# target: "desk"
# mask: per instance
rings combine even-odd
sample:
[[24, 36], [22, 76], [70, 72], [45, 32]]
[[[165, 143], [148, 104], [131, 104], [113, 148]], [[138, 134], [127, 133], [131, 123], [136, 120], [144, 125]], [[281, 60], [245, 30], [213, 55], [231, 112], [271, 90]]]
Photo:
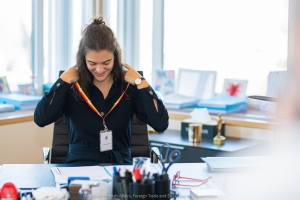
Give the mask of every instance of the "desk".
[[[32, 188], [55, 186], [54, 177], [50, 169], [52, 167], [68, 167], [77, 166], [79, 165], [65, 164], [4, 164], [0, 173], [0, 187], [6, 182], [11, 182], [15, 184], [17, 188], [24, 190], [28, 190]], [[169, 177], [171, 178], [179, 169], [186, 177], [205, 178], [209, 175], [206, 172], [206, 164], [204, 163], [190, 164], [192, 163], [187, 163], [183, 164], [175, 164], [170, 167], [169, 173]], [[181, 198], [176, 199], [189, 199], [189, 188], [184, 188], [182, 189], [177, 189], [181, 196]], [[208, 187], [215, 187], [212, 181], [208, 183]], [[194, 171], [197, 174], [193, 174]]]
[[[199, 179], [202, 179], [212, 175], [211, 181], [207, 186], [205, 183], [205, 187], [216, 187], [220, 189], [229, 196], [226, 200], [254, 199], [258, 200], [273, 199], [300, 199], [299, 187], [298, 184], [300, 173], [298, 172], [299, 164], [289, 172], [286, 170], [286, 164], [282, 165], [272, 165], [261, 171], [250, 171], [243, 173], [227, 172], [229, 173], [208, 172], [205, 163], [176, 163], [170, 167], [168, 172], [170, 179], [178, 171], [180, 171], [181, 176], [192, 177]], [[33, 188], [49, 186], [55, 186], [54, 177], [49, 169], [52, 167], [59, 166], [73, 166], [71, 165], [33, 164], [4, 164], [2, 169], [0, 172], [0, 187], [5, 182], [10, 181], [16, 184], [17, 187], [22, 188]], [[189, 188], [176, 188], [180, 193], [179, 199], [189, 200]], [[211, 197], [205, 199], [215, 199]]]
[[193, 163], [202, 162], [199, 157], [230, 156], [265, 156], [270, 154], [270, 146], [269, 142], [258, 140], [245, 139], [237, 138], [231, 138], [227, 137], [225, 144], [220, 146], [214, 145], [212, 140], [207, 139], [203, 139], [202, 143], [191, 143], [186, 139], [181, 139], [180, 131], [172, 130], [167, 129], [165, 132], [158, 134], [149, 134], [149, 140], [151, 147], [159, 147], [167, 141], [171, 146], [173, 148], [179, 149], [181, 152], [181, 156], [180, 163]]
[[6, 182], [13, 182], [18, 188], [23, 189], [29, 189], [34, 188], [51, 186], [55, 186], [55, 182], [54, 177], [50, 169], [52, 167], [66, 167], [77, 166], [79, 165], [69, 164], [3, 164], [0, 173], [0, 187]]

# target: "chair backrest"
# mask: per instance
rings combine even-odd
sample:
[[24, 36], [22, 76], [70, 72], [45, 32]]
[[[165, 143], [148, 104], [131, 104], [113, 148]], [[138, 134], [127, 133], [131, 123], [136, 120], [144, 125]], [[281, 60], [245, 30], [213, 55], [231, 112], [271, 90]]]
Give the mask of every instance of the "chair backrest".
[[[53, 163], [62, 163], [64, 159], [68, 152], [69, 146], [69, 138], [64, 116], [55, 121], [54, 124], [53, 135], [52, 146], [50, 156], [50, 162]], [[136, 157], [141, 156], [146, 157], [150, 157], [150, 148], [149, 144], [147, 124], [144, 123], [137, 119], [135, 115], [134, 114], [133, 123], [131, 141], [131, 153], [132, 157]]]

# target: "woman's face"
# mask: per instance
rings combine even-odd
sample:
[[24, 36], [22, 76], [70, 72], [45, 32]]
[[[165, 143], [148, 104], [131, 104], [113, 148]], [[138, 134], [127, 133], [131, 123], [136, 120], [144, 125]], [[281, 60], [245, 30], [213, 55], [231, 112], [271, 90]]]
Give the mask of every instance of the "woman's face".
[[87, 67], [97, 81], [100, 82], [107, 80], [108, 77], [111, 78], [111, 72], [113, 68], [114, 64], [114, 54], [109, 51], [105, 50], [98, 51], [90, 50], [86, 55], [86, 63]]

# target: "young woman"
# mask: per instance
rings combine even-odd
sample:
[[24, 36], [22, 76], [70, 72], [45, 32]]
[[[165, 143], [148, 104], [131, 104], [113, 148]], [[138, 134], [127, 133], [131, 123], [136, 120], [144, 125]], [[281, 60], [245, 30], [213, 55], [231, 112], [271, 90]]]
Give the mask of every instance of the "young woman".
[[136, 114], [137, 118], [153, 127], [156, 131], [161, 132], [167, 129], [168, 125], [168, 114], [162, 102], [148, 83], [138, 72], [128, 65], [122, 63], [122, 55], [120, 47], [112, 31], [105, 23], [102, 17], [94, 19], [83, 31], [77, 54], [77, 60], [76, 65], [65, 71], [41, 100], [37, 106], [34, 115], [34, 120], [37, 125], [42, 127], [52, 123], [64, 115], [67, 123], [70, 142], [69, 151], [64, 161], [66, 163], [131, 163], [131, 158], [130, 143], [131, 139], [133, 114]]

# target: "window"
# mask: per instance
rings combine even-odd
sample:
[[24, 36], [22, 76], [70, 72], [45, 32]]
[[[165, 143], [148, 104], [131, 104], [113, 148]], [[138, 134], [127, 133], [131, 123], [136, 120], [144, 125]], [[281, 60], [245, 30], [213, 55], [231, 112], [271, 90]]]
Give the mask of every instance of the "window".
[[0, 48], [0, 76], [6, 76], [9, 86], [11, 91], [18, 91], [18, 84], [25, 84], [32, 83], [33, 79], [32, 71], [31, 66], [31, 44], [32, 22], [32, 0], [10, 0], [8, 1], [1, 1], [0, 12], [0, 25], [1, 29], [0, 34], [0, 39], [1, 43]]
[[238, 0], [188, 0], [184, 1], [180, 0], [165, 0], [164, 11], [164, 70], [183, 68], [206, 70], [216, 70], [217, 74], [216, 93], [221, 93], [225, 79], [233, 79], [248, 80], [248, 87], [246, 93], [248, 95], [252, 94], [265, 95], [267, 87], [267, 77], [270, 70], [282, 69], [286, 69], [287, 65], [288, 20], [288, 0], [246, 0], [242, 1]]
[[[288, 13], [288, 0], [246, 0], [242, 1], [236, 0], [181, 0], [147, 1], [135, 1], [103, 0], [98, 9], [102, 9], [103, 15], [116, 34], [124, 53], [125, 62], [142, 71], [150, 81], [154, 69], [161, 68], [168, 70], [181, 68], [207, 70], [217, 70], [216, 93], [221, 93], [223, 85], [225, 79], [248, 79], [247, 95], [253, 94], [262, 95], [266, 94], [267, 76], [270, 70], [287, 69]], [[43, 73], [43, 83], [53, 82], [57, 79], [58, 71], [69, 67], [75, 64], [75, 56], [81, 35], [81, 29], [89, 23], [94, 14], [94, 6], [95, 0], [77, 0], [59, 1], [43, 0], [43, 66], [37, 66]], [[32, 45], [33, 31], [32, 6], [37, 1], [27, 0], [9, 0], [1, 3], [0, 13], [2, 30], [7, 30], [0, 33], [1, 46], [0, 51], [0, 76], [6, 76], [12, 91], [16, 91], [18, 84], [32, 83], [37, 78], [32, 75], [33, 62]]]
[[93, 0], [54, 1], [50, 0], [44, 0], [44, 59], [44, 67], [43, 71], [44, 77], [43, 83], [48, 83], [48, 82], [52, 83], [57, 80], [58, 76], [60, 70], [65, 70], [72, 66], [76, 63], [76, 55], [78, 48], [79, 43], [81, 36], [81, 32], [84, 27], [89, 23], [93, 16]]
[[[63, 70], [68, 68], [75, 64], [75, 60], [78, 46], [81, 35], [81, 31], [84, 26], [90, 22], [94, 12], [93, 8], [94, 4], [93, 0], [54, 1], [50, 0], [37, 1], [27, 0], [12, 0], [1, 2], [0, 11], [0, 23], [1, 27], [0, 38], [1, 43], [0, 50], [0, 76], [6, 76], [11, 92], [18, 92], [18, 84], [24, 84], [35, 83], [35, 85], [42, 83], [54, 82], [57, 79], [59, 70]], [[42, 36], [42, 43], [36, 38]], [[37, 57], [41, 58], [37, 64], [36, 61]], [[42, 73], [36, 72], [41, 71]]]

